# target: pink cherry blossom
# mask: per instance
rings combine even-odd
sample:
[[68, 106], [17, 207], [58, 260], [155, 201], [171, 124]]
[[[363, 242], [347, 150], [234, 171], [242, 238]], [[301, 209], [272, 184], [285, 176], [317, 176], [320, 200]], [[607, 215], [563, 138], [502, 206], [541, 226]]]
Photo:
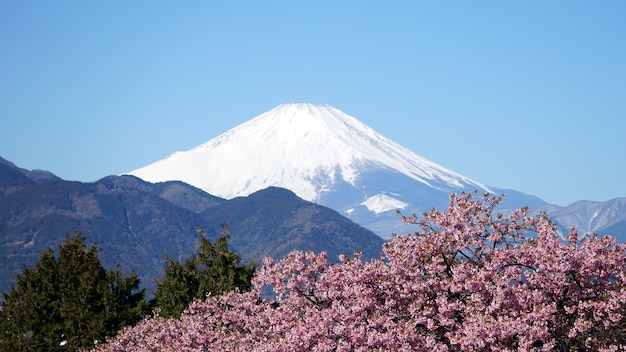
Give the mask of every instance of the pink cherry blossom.
[[575, 229], [562, 241], [555, 225], [544, 213], [532, 217], [529, 208], [523, 208], [506, 216], [495, 212], [502, 198], [487, 195], [475, 200], [476, 193], [451, 196], [450, 206], [444, 211], [433, 210], [420, 216], [401, 217], [405, 223], [416, 224], [417, 232], [403, 236], [394, 235], [384, 246], [381, 258], [364, 262], [358, 252], [353, 257], [341, 256], [339, 264], [331, 264], [325, 253], [295, 251], [280, 260], [266, 259], [254, 277], [252, 292], [234, 292], [193, 302], [179, 319], [147, 318], [136, 326], [127, 328], [97, 347], [96, 351], [560, 351], [575, 350], [614, 351], [626, 349], [626, 248], [610, 237], [587, 236], [579, 237]]

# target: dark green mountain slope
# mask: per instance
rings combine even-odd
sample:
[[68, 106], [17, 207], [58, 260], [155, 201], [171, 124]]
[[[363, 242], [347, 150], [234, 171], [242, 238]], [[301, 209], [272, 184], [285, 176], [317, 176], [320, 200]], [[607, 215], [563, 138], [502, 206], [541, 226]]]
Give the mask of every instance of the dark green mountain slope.
[[271, 187], [244, 197], [236, 198], [204, 212], [208, 223], [215, 224], [212, 231], [218, 231], [218, 225], [223, 221], [228, 222], [231, 235], [230, 244], [245, 258], [254, 258], [260, 262], [262, 254], [275, 258], [281, 258], [293, 249], [310, 250], [315, 252], [326, 251], [331, 261], [337, 261], [340, 254], [352, 255], [355, 250], [361, 251], [365, 259], [374, 258], [380, 255], [383, 242], [382, 238], [326, 207], [303, 200], [287, 189]]
[[199, 215], [148, 192], [130, 188], [110, 188], [105, 184], [56, 181], [31, 186], [12, 193], [0, 199], [0, 258], [3, 263], [0, 275], [0, 286], [4, 291], [15, 278], [15, 273], [35, 262], [41, 252], [50, 247], [56, 248], [66, 234], [81, 230], [90, 243], [97, 243], [101, 249], [100, 256], [104, 267], [111, 268], [119, 262], [125, 271], [137, 270], [144, 285], [151, 286], [151, 281], [161, 274], [163, 252], [174, 258], [184, 258], [193, 251], [196, 241], [195, 228], [207, 225]]
[[227, 201], [181, 182], [149, 183], [132, 176], [108, 176], [94, 183], [64, 181], [46, 171], [30, 171], [21, 169], [1, 158], [0, 165], [0, 291], [6, 291], [24, 266], [31, 267], [46, 248], [57, 248], [65, 236], [76, 231], [83, 232], [89, 244], [97, 243], [100, 248], [100, 259], [107, 269], [119, 262], [125, 272], [137, 271], [144, 287], [154, 289], [154, 279], [161, 277], [164, 253], [172, 258], [182, 260], [194, 252], [197, 241], [196, 228], [201, 225], [211, 240], [217, 239], [222, 223], [227, 222], [231, 233], [230, 247], [241, 254], [244, 262], [253, 259], [260, 259], [266, 255], [279, 258], [293, 249], [327, 251], [332, 261], [341, 253], [351, 254], [356, 250], [361, 250], [366, 258], [378, 256], [383, 242], [379, 237], [329, 209], [301, 199], [285, 189], [271, 188], [246, 197]]

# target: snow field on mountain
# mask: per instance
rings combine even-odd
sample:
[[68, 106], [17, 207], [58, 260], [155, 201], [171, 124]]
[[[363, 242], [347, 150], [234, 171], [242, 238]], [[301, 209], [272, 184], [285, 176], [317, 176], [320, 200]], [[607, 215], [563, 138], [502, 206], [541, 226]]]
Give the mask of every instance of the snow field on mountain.
[[381, 135], [356, 119], [331, 106], [300, 103], [281, 105], [244, 123], [205, 143], [188, 151], [174, 153], [169, 157], [129, 173], [151, 182], [178, 180], [186, 182], [213, 194], [227, 199], [248, 194], [272, 186], [287, 188], [306, 200], [317, 201], [321, 193], [331, 190], [340, 179], [358, 188], [359, 176], [374, 167], [394, 170], [433, 188], [452, 187], [462, 189], [468, 184], [484, 190], [488, 188], [484, 185], [453, 172], [422, 157]]

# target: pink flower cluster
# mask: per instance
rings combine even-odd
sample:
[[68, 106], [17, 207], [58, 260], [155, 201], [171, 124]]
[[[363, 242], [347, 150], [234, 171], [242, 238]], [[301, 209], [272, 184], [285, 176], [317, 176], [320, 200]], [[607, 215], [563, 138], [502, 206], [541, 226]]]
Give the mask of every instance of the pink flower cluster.
[[[451, 195], [450, 207], [445, 211], [432, 210], [419, 219], [415, 216], [403, 217], [404, 222], [419, 225], [419, 231], [406, 236], [395, 236], [383, 246], [384, 255], [379, 259], [363, 262], [358, 252], [353, 258], [341, 257], [339, 264], [330, 264], [325, 253], [295, 251], [278, 261], [267, 258], [253, 280], [253, 291], [244, 293], [234, 292], [193, 302], [179, 319], [148, 318], [134, 327], [126, 328], [108, 342], [96, 347], [97, 351], [465, 351], [553, 351], [576, 350], [613, 351], [626, 349], [626, 247], [610, 237], [586, 236], [580, 240], [574, 228], [564, 242], [558, 237], [555, 225], [543, 214], [531, 218], [529, 209], [523, 208], [506, 217], [493, 211], [502, 198], [486, 195], [477, 201], [474, 194]], [[271, 288], [273, 298], [265, 298]]]

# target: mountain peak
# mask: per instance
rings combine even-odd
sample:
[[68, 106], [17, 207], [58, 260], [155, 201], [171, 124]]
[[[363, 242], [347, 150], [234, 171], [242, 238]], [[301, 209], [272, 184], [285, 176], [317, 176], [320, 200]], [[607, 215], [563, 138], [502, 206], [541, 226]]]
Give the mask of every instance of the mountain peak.
[[327, 110], [331, 109], [336, 110], [332, 106], [325, 104], [316, 104], [310, 103], [301, 102], [297, 103], [287, 103], [281, 104], [269, 111], [284, 111], [290, 113], [299, 113], [308, 112], [313, 114], [317, 111], [322, 110]]
[[273, 186], [291, 189], [301, 198], [311, 201], [318, 201], [321, 195], [332, 190], [339, 184], [356, 187], [357, 179], [365, 173], [374, 170], [388, 170], [405, 175], [430, 187], [439, 189], [462, 188], [470, 184], [472, 188], [488, 189], [485, 186], [442, 167], [422, 157], [381, 135], [360, 121], [331, 106], [305, 103], [289, 103], [280, 105], [188, 151], [175, 153], [164, 159], [129, 173], [151, 182], [181, 180], [215, 195], [229, 199], [238, 196], [244, 196], [261, 189]]
[[326, 104], [300, 103], [284, 103], [276, 107], [262, 115], [271, 115], [276, 116], [281, 119], [292, 120], [301, 120], [312, 119], [317, 121], [331, 119], [344, 119], [353, 120], [355, 119], [347, 115], [340, 110], [335, 108], [330, 105]]

